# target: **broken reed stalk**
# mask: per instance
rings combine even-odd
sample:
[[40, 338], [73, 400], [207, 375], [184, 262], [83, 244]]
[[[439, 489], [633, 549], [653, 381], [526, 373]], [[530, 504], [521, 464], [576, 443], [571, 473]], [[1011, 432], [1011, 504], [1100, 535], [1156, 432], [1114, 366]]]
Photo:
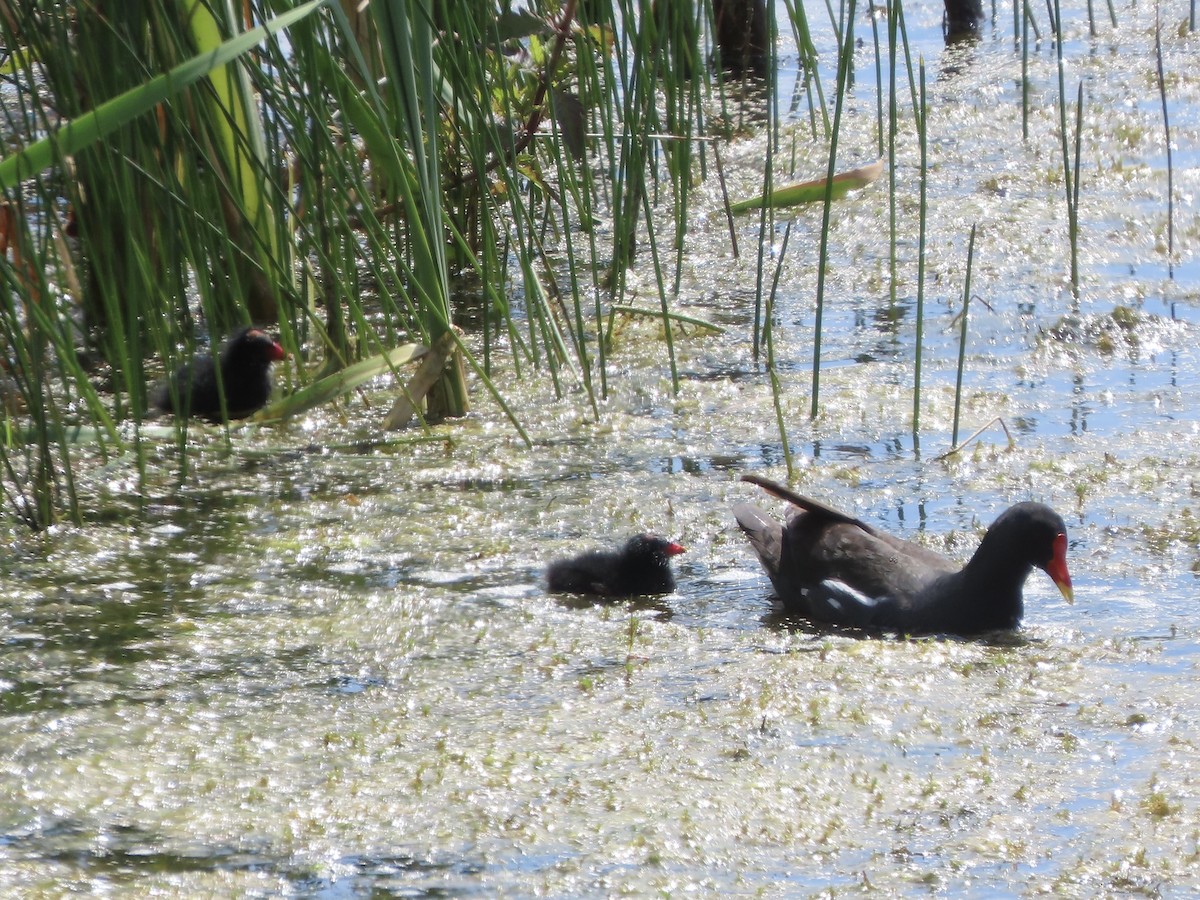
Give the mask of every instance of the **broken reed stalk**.
[[1015, 440], [1001, 417], [995, 417], [978, 429], [965, 439], [961, 445], [955, 445], [951, 449], [936, 457], [934, 461], [942, 461], [958, 453], [994, 424], [998, 424], [1004, 432], [1008, 442], [1007, 447], [1011, 450], [1015, 445]]

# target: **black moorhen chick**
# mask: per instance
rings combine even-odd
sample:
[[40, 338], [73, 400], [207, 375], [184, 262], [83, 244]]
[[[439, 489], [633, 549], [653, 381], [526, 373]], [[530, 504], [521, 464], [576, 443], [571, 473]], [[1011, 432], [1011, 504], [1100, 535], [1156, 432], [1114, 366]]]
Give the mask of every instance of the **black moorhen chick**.
[[[219, 363], [228, 419], [243, 419], [265, 406], [271, 392], [269, 372], [270, 363], [286, 358], [284, 348], [267, 333], [251, 325], [232, 334], [220, 353]], [[196, 358], [192, 363], [181, 366], [168, 381], [158, 386], [152, 394], [152, 406], [166, 413], [175, 413], [178, 400], [178, 412], [220, 423], [224, 420], [217, 380], [217, 362], [212, 355]]]
[[1063, 519], [1043, 503], [1021, 502], [1001, 514], [988, 529], [973, 557], [963, 568], [938, 553], [878, 531], [870, 525], [755, 475], [741, 478], [794, 505], [784, 526], [751, 504], [736, 503], [733, 512], [765, 568], [785, 609], [817, 622], [879, 632], [970, 635], [1017, 627], [1023, 615], [1022, 586], [1034, 566], [1048, 573], [1070, 604], [1074, 595], [1066, 562], [1067, 536]]
[[547, 576], [549, 591], [557, 593], [576, 593], [615, 597], [624, 597], [668, 593], [674, 590], [675, 582], [668, 558], [686, 552], [680, 544], [645, 534], [633, 537], [618, 551], [591, 551], [576, 557], [554, 561], [548, 568]]

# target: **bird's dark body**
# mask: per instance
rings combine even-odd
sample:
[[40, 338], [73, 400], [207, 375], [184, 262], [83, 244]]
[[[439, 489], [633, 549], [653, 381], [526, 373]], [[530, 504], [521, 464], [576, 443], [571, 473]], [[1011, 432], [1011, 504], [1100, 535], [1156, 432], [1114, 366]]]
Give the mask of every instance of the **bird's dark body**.
[[[152, 396], [152, 405], [163, 412], [203, 418], [215, 422], [246, 418], [262, 408], [268, 401], [272, 389], [269, 372], [270, 364], [286, 355], [281, 346], [265, 332], [252, 326], [234, 333], [222, 349], [219, 360], [211, 356], [200, 357], [176, 370], [169, 380], [158, 386]], [[223, 415], [220, 389], [225, 395], [225, 411]], [[218, 364], [220, 368], [221, 383], [219, 388], [217, 376]]]
[[648, 535], [639, 535], [629, 540], [620, 551], [589, 551], [575, 557], [553, 561], [547, 571], [547, 583], [551, 592], [587, 594], [612, 597], [626, 597], [669, 593], [675, 589], [675, 581], [668, 558], [684, 551], [678, 544]]
[[743, 477], [793, 505], [785, 526], [751, 504], [736, 504], [734, 514], [762, 562], [786, 611], [817, 622], [882, 632], [972, 634], [1018, 627], [1024, 612], [1022, 588], [1033, 567], [1046, 569], [1069, 600], [1071, 587], [1065, 564], [1065, 525], [1057, 514], [1040, 503], [1020, 503], [1005, 511], [988, 530], [971, 560], [962, 567], [940, 554], [882, 532], [861, 521], [757, 476]]

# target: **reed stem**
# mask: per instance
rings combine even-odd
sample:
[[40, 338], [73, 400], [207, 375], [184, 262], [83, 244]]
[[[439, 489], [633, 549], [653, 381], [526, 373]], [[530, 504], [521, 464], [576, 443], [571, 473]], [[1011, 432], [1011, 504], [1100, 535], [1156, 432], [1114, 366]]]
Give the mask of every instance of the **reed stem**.
[[1029, 24], [1031, 16], [1027, 0], [1019, 0], [1024, 11], [1021, 21], [1021, 92], [1022, 114], [1022, 138], [1024, 143], [1028, 143], [1029, 135], [1029, 106], [1030, 86], [1028, 69], [1029, 65]]
[[836, 172], [836, 159], [841, 119], [845, 101], [854, 48], [854, 26], [856, 14], [857, 0], [849, 0], [844, 17], [844, 31], [839, 59], [837, 92], [833, 126], [830, 139], [818, 266], [814, 336], [810, 417], [815, 419], [819, 410], [820, 366], [825, 284], [829, 246], [829, 234], [831, 218], [833, 182]]
[[[774, 213], [769, 203], [764, 203], [759, 214], [759, 236], [756, 261], [755, 282], [755, 297], [753, 331], [753, 358], [757, 362], [760, 355], [765, 327], [763, 293], [765, 270], [765, 256], [769, 247], [773, 246]], [[763, 182], [763, 197], [768, 198], [773, 194], [775, 142], [768, 137]]]
[[1070, 148], [1070, 140], [1067, 125], [1067, 103], [1065, 95], [1065, 69], [1063, 57], [1063, 36], [1059, 6], [1059, 0], [1053, 0], [1053, 13], [1059, 87], [1058, 105], [1059, 111], [1062, 161], [1068, 220], [1068, 231], [1070, 243], [1070, 279], [1073, 295], [1078, 298], [1079, 286], [1077, 240], [1076, 183], [1072, 173], [1073, 169]]
[[925, 64], [922, 56], [919, 63], [919, 78], [920, 104], [917, 122], [920, 149], [918, 266], [915, 323], [916, 330], [914, 360], [913, 425], [914, 443], [918, 438], [920, 427], [920, 404], [923, 340], [924, 296], [926, 257], [928, 159], [927, 148], [927, 102]]
[[883, 111], [884, 94], [882, 76], [882, 58], [879, 33], [877, 10], [874, 0], [869, 0], [869, 7], [875, 58], [876, 91], [877, 153], [880, 158], [884, 157], [885, 145]]
[[960, 337], [955, 392], [951, 447], [956, 447], [958, 443], [963, 379], [968, 329], [968, 317], [971, 294], [971, 281], [976, 233], [976, 224], [973, 223], [969, 240], [962, 309], [960, 315]]
[[1081, 154], [1083, 119], [1083, 81], [1078, 84], [1076, 113], [1074, 155], [1071, 191], [1071, 208], [1074, 212], [1070, 222], [1071, 261], [1072, 281], [1074, 295], [1078, 298], [1079, 288], [1078, 245], [1079, 233], [1078, 217], [1080, 196]]
[[1174, 246], [1174, 193], [1173, 160], [1171, 138], [1161, 39], [1161, 22], [1156, 16], [1155, 37], [1156, 71], [1162, 109], [1167, 163], [1167, 178], [1168, 240], [1167, 244], [1168, 274], [1173, 280]]
[[773, 403], [780, 436], [782, 450], [789, 478], [795, 475], [793, 457], [790, 449], [783, 406], [782, 387], [778, 374], [774, 349], [773, 332], [774, 306], [777, 288], [784, 264], [792, 226], [790, 221], [785, 230], [766, 306], [765, 338], [768, 372], [771, 386]]

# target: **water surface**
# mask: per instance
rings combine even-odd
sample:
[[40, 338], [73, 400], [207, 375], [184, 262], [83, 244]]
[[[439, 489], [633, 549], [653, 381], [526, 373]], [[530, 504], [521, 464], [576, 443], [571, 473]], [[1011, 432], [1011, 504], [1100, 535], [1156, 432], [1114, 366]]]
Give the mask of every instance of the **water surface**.
[[[909, 26], [930, 66], [931, 176], [922, 427], [914, 439], [911, 415], [916, 272], [913, 135], [902, 134], [902, 265], [894, 305], [888, 288], [886, 191], [874, 186], [835, 209], [825, 322], [820, 417], [808, 421], [819, 212], [796, 212], [773, 323], [798, 489], [964, 559], [989, 521], [1012, 501], [1048, 501], [1068, 519], [1077, 603], [1068, 607], [1040, 572], [1028, 582], [1026, 628], [1002, 641], [868, 640], [819, 633], [773, 612], [768, 584], [727, 510], [756, 491], [736, 479], [745, 470], [785, 475], [769, 382], [749, 348], [758, 218], [739, 219], [742, 258], [732, 258], [715, 184], [688, 244], [678, 308], [727, 327], [675, 335], [683, 388], [673, 395], [660, 327], [639, 319], [618, 329], [599, 420], [578, 391], [553, 404], [551, 385], [531, 376], [508, 393], [535, 444], [528, 450], [480, 389], [472, 417], [402, 441], [375, 430], [390, 395], [277, 428], [222, 436], [200, 429], [192, 477], [177, 490], [164, 475], [139, 496], [131, 463], [94, 470], [82, 487], [95, 512], [86, 527], [9, 537], [0, 578], [0, 707], [1, 711], [0, 891], [7, 895], [400, 897], [684, 895], [1192, 896], [1199, 888], [1200, 692], [1196, 692], [1197, 488], [1200, 286], [1196, 264], [1200, 85], [1192, 73], [1197, 38], [1176, 30], [1183, 6], [1164, 7], [1177, 191], [1175, 278], [1165, 260], [1165, 155], [1151, 72], [1152, 9], [1119, 6], [1120, 30], [1071, 29], [1068, 83], [1086, 82], [1080, 297], [1069, 293], [1052, 47], [1034, 53], [1030, 142], [1020, 142], [1019, 61], [1001, 25], [962, 60], [940, 49], [935, 4], [913, 4]], [[593, 605], [546, 595], [540, 573], [554, 556], [619, 540], [645, 529], [685, 542], [677, 594], [634, 605]], [[966, 237], [978, 223], [962, 436], [1001, 417], [1015, 442], [996, 425], [948, 460]], [[842, 153], [848, 165], [874, 158], [873, 66], [865, 45]], [[748, 137], [726, 154], [735, 194], [756, 192], [765, 145]], [[824, 150], [799, 141], [796, 178], [824, 171]], [[630, 276], [652, 290], [648, 267]]]

